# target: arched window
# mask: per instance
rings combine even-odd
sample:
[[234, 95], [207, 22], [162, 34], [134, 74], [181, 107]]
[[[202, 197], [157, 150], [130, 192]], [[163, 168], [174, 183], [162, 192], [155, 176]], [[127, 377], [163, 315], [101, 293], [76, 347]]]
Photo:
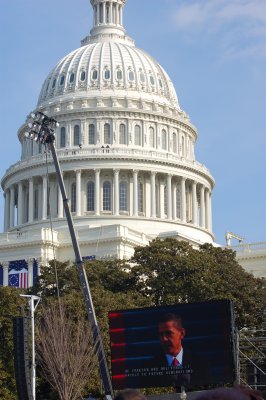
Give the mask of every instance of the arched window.
[[54, 89], [56, 84], [56, 77], [53, 81], [52, 85], [52, 89]]
[[173, 152], [176, 153], [177, 153], [177, 136], [175, 132], [173, 134]]
[[111, 144], [111, 130], [110, 125], [109, 123], [105, 123], [104, 126], [104, 143], [107, 144]]
[[86, 72], [85, 71], [81, 71], [80, 76], [80, 81], [85, 81], [86, 77]]
[[116, 74], [116, 79], [119, 81], [121, 81], [123, 77], [123, 74], [121, 69], [117, 69]]
[[104, 79], [106, 80], [110, 80], [111, 76], [111, 73], [109, 69], [105, 69], [104, 72]]
[[70, 83], [73, 83], [74, 82], [75, 74], [73, 73], [71, 73], [69, 80]]
[[61, 127], [60, 132], [60, 148], [62, 148], [66, 146], [66, 131], [65, 127]]
[[125, 124], [120, 124], [119, 129], [119, 143], [121, 144], [125, 144], [123, 145], [127, 144], [126, 137], [126, 128]]
[[127, 196], [127, 182], [123, 181], [121, 181], [119, 187], [119, 205], [120, 211], [127, 211], [128, 208], [127, 203], [128, 205]]
[[151, 85], [155, 86], [153, 85], [155, 85], [155, 81], [153, 76], [151, 74], [150, 77], [150, 81]]
[[39, 193], [38, 189], [35, 189], [34, 192], [34, 218], [35, 220], [38, 219], [38, 205]]
[[89, 181], [87, 185], [87, 211], [94, 211], [95, 207], [95, 188], [94, 183], [93, 181]]
[[79, 125], [75, 125], [74, 128], [74, 138], [73, 142], [74, 146], [78, 146], [80, 143], [80, 129]]
[[135, 77], [134, 72], [130, 70], [128, 72], [128, 77], [129, 81], [132, 81], [130, 82], [134, 81]]
[[179, 219], [181, 219], [181, 193], [180, 188], [181, 187], [177, 186], [176, 195], [176, 217]]
[[143, 213], [144, 207], [143, 209], [144, 205], [144, 198], [143, 183], [139, 182], [138, 185], [138, 212]]
[[65, 80], [65, 76], [63, 74], [60, 79], [60, 83], [59, 81], [60, 86], [63, 86]]
[[167, 134], [165, 129], [163, 129], [161, 133], [161, 137], [162, 149], [165, 150], [167, 149]]
[[167, 187], [165, 184], [164, 189], [164, 214], [167, 215]]
[[92, 73], [92, 80], [95, 80], [93, 81], [97, 80], [98, 76], [98, 71], [94, 69]]
[[185, 141], [183, 135], [182, 137], [182, 143], [181, 154], [183, 158], [185, 155]]
[[76, 183], [73, 183], [71, 186], [71, 212], [76, 212]]
[[154, 148], [155, 146], [155, 131], [153, 127], [151, 127], [150, 126], [149, 131], [150, 147]]
[[95, 144], [95, 125], [93, 124], [89, 124], [89, 132], [88, 143], [91, 144]]
[[111, 211], [111, 183], [109, 181], [105, 181], [103, 184], [103, 211]]
[[139, 125], [136, 125], [134, 129], [134, 144], [138, 146], [142, 145], [141, 144], [141, 129]]
[[145, 82], [145, 76], [143, 72], [141, 71], [139, 75], [140, 79], [140, 82], [144, 84]]

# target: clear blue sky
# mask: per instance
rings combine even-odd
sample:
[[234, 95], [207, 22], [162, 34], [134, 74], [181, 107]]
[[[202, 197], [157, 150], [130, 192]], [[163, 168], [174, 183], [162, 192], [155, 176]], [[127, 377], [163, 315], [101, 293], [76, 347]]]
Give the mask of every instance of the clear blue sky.
[[[124, 24], [129, 35], [135, 39], [136, 45], [151, 54], [166, 70], [174, 83], [181, 107], [188, 113], [199, 133], [195, 157], [209, 168], [216, 181], [216, 185], [213, 195], [213, 226], [217, 242], [223, 244], [225, 232], [229, 230], [245, 237], [248, 242], [266, 241], [265, 214], [266, 184], [265, 180], [266, 162], [265, 152], [266, 146], [265, 120], [266, 110], [266, 0], [127, 0], [124, 12]], [[92, 10], [89, 0], [0, 0], [1, 102], [0, 107], [1, 129], [0, 164], [0, 176], [4, 175], [6, 169], [20, 158], [20, 148], [17, 138], [17, 131], [27, 115], [35, 106], [42, 83], [50, 70], [60, 58], [79, 46], [80, 40], [88, 34], [92, 23]], [[1, 194], [0, 226], [3, 226], [3, 203]]]

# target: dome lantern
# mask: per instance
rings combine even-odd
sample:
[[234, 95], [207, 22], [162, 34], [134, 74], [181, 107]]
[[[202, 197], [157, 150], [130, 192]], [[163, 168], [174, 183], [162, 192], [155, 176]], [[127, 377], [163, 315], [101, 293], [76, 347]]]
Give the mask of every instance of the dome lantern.
[[91, 36], [106, 35], [114, 34], [119, 35], [124, 35], [125, 31], [123, 27], [123, 8], [127, 0], [90, 0], [93, 8], [93, 27], [91, 31]]

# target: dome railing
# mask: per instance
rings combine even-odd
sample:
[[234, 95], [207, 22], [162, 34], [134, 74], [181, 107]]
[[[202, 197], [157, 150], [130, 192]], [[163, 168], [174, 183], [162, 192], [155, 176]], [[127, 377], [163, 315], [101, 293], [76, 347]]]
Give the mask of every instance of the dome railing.
[[[60, 160], [73, 158], [74, 160], [77, 156], [80, 159], [89, 157], [94, 159], [109, 158], [117, 157], [118, 159], [124, 157], [136, 160], [136, 157], [147, 160], [147, 159], [160, 162], [161, 161], [166, 161], [174, 163], [183, 167], [193, 168], [211, 176], [210, 172], [206, 166], [195, 160], [191, 160], [173, 153], [152, 149], [143, 149], [113, 146], [108, 147], [99, 145], [99, 147], [87, 148], [77, 148], [61, 149], [57, 150], [57, 154]], [[14, 173], [19, 170], [39, 164], [42, 162], [44, 163], [46, 159], [46, 154], [38, 154], [20, 161], [10, 166], [6, 171], [6, 175]], [[53, 159], [50, 153], [47, 157], [49, 161]]]

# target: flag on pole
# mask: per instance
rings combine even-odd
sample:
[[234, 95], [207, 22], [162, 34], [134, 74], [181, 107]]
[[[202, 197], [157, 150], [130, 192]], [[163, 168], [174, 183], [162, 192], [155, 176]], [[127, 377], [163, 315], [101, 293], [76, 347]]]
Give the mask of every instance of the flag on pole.
[[28, 288], [28, 266], [26, 260], [18, 260], [14, 261], [11, 261], [9, 264], [8, 281], [8, 285], [11, 286], [25, 289]]

